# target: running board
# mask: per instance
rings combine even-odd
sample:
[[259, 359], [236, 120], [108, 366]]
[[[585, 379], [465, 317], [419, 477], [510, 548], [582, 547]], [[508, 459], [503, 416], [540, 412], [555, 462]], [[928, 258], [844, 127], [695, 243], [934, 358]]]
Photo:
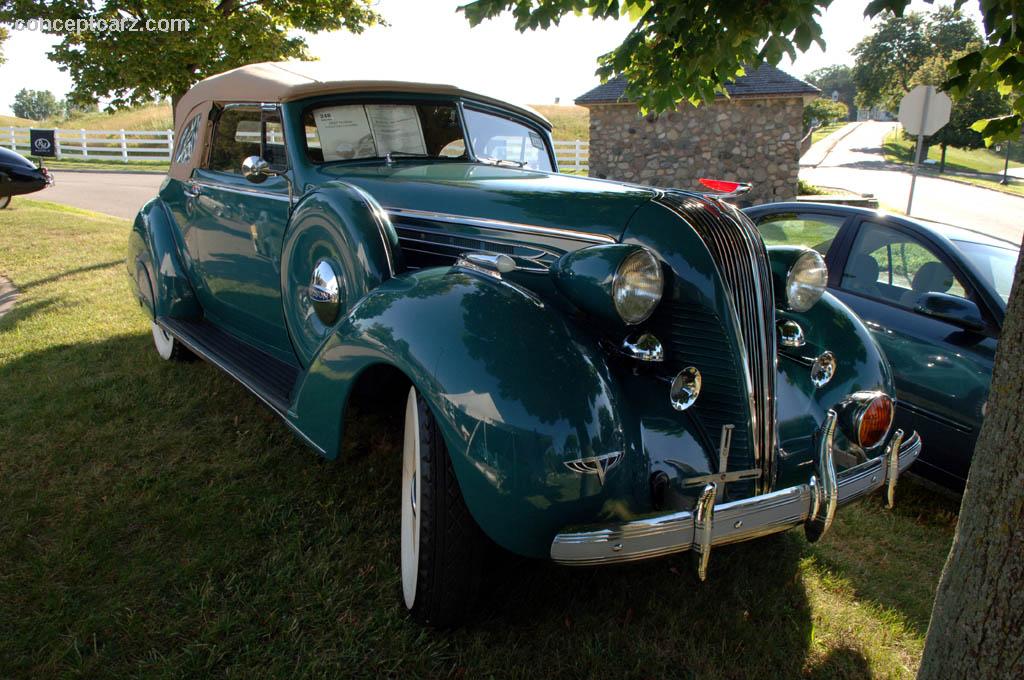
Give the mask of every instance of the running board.
[[157, 323], [176, 339], [201, 358], [226, 372], [282, 416], [287, 413], [291, 400], [291, 394], [300, 372], [298, 368], [281, 361], [234, 337], [207, 321], [192, 321], [161, 316], [156, 319]]

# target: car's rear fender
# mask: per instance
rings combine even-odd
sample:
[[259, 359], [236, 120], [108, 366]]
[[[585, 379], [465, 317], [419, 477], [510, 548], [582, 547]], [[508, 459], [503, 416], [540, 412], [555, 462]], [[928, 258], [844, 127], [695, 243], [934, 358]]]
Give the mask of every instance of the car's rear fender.
[[[475, 520], [490, 537], [505, 548], [521, 554], [546, 557], [552, 535], [565, 524], [627, 515], [646, 508], [646, 465], [636, 437], [623, 422], [623, 401], [599, 348], [586, 334], [574, 329], [558, 310], [542, 302], [530, 292], [506, 281], [454, 267], [423, 270], [391, 279], [360, 301], [319, 352], [297, 389], [290, 414], [292, 422], [332, 458], [338, 454], [342, 431], [342, 417], [351, 388], [363, 371], [382, 362], [402, 371], [430, 405], [442, 429], [464, 497]], [[564, 463], [626, 451], [620, 464], [603, 478], [570, 470]]]
[[145, 204], [136, 216], [129, 238], [126, 268], [135, 293], [141, 304], [154, 316], [166, 316], [185, 319], [198, 318], [202, 312], [199, 302], [181, 264], [175, 232], [176, 228], [169, 212], [160, 198], [154, 198]]

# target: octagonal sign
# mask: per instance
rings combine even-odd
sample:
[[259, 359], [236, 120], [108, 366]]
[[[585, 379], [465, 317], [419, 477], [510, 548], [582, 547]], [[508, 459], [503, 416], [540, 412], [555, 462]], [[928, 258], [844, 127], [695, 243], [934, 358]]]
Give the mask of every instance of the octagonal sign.
[[941, 128], [949, 121], [952, 103], [949, 97], [944, 93], [936, 91], [935, 86], [925, 85], [919, 85], [904, 96], [900, 103], [898, 119], [906, 132], [913, 135], [922, 134], [926, 136], [932, 135]]

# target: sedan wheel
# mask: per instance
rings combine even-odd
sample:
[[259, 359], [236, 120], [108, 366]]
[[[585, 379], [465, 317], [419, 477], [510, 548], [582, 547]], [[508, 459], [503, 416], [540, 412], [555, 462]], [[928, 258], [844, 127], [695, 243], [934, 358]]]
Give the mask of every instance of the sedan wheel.
[[156, 349], [160, 357], [165, 360], [176, 361], [187, 361], [193, 359], [194, 355], [180, 342], [154, 321], [151, 324], [151, 329]]
[[10, 196], [2, 196], [0, 199], [0, 210], [7, 208], [10, 204], [12, 200]]
[[479, 588], [485, 539], [466, 507], [445, 445], [436, 420], [426, 402], [411, 387], [406, 405], [401, 488], [401, 567], [403, 600], [415, 619], [437, 626], [450, 626], [458, 623], [467, 616], [476, 598]]

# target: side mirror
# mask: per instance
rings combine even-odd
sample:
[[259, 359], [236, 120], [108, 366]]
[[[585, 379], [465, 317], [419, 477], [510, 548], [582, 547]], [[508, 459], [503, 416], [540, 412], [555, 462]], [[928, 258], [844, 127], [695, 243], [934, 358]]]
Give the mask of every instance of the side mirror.
[[919, 296], [915, 307], [915, 311], [934, 318], [972, 330], [981, 330], [986, 328], [978, 307], [974, 302], [960, 297], [938, 292], [928, 292]]
[[267, 178], [276, 174], [270, 167], [269, 163], [264, 159], [259, 156], [249, 156], [242, 161], [242, 175], [249, 181], [256, 184], [264, 182]]

